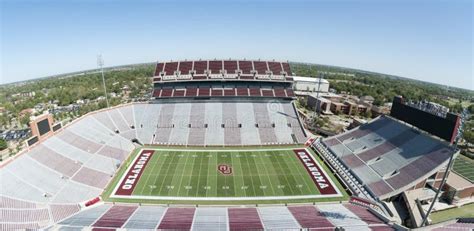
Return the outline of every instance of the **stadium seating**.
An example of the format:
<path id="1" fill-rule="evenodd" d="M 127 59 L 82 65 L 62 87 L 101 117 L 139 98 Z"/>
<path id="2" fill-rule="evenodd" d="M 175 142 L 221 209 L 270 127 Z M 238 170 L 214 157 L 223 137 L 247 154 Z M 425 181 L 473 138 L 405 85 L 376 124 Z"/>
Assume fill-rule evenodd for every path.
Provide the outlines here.
<path id="1" fill-rule="evenodd" d="M 290 97 L 294 97 L 295 95 L 293 90 L 291 89 L 285 89 L 286 93 L 287 96 Z"/>
<path id="2" fill-rule="evenodd" d="M 164 69 L 165 75 L 174 75 L 177 70 L 178 64 L 178 62 L 169 62 L 165 64 Z"/>
<path id="3" fill-rule="evenodd" d="M 156 126 L 158 122 L 158 116 L 161 112 L 162 106 L 161 104 L 138 104 L 134 106 L 134 110 L 136 115 L 135 120 L 136 120 L 135 124 L 136 124 L 137 137 L 141 143 L 153 143 L 153 135 L 155 134 Z"/>
<path id="4" fill-rule="evenodd" d="M 204 87 L 200 87 L 199 89 L 198 96 L 210 96 L 210 88 Z"/>
<path id="5" fill-rule="evenodd" d="M 238 62 L 239 64 L 239 68 L 242 72 L 243 75 L 248 75 L 252 74 L 251 71 L 253 71 L 253 66 L 251 61 L 240 61 Z"/>
<path id="6" fill-rule="evenodd" d="M 134 212 L 137 208 L 136 206 L 124 206 L 118 205 L 111 208 L 96 221 L 93 225 L 93 226 L 100 227 L 105 227 L 118 228 L 122 227 L 129 218 Z"/>
<path id="7" fill-rule="evenodd" d="M 157 227 L 165 212 L 167 208 L 156 206 L 140 206 L 130 218 L 123 227 L 127 229 L 138 230 L 148 230 L 153 229 Z"/>
<path id="8" fill-rule="evenodd" d="M 50 225 L 76 213 L 80 211 L 80 206 L 76 204 L 50 204 L 34 203 L 7 197 L 0 196 L 0 230 L 27 229 L 39 229 L 48 225 Z"/>
<path id="9" fill-rule="evenodd" d="M 61 225 L 66 225 L 74 227 L 74 226 L 79 227 L 85 227 L 90 226 L 104 214 L 108 209 L 112 207 L 112 205 L 109 205 L 105 204 L 107 205 L 102 205 L 86 210 L 84 210 L 79 213 L 60 222 L 58 223 Z"/>
<path id="10" fill-rule="evenodd" d="M 236 89 L 234 88 L 226 88 L 223 90 L 224 94 L 222 95 L 227 96 L 236 96 Z"/>
<path id="11" fill-rule="evenodd" d="M 282 71 L 282 66 L 280 62 L 268 62 L 268 64 L 269 68 L 273 75 L 280 75 L 280 74 L 283 70 Z"/>
<path id="12" fill-rule="evenodd" d="M 86 167 L 82 167 L 71 179 L 77 182 L 85 184 L 93 187 L 100 188 L 100 189 L 105 188 L 108 182 L 111 178 L 112 177 L 108 174 L 92 169 Z"/>
<path id="13" fill-rule="evenodd" d="M 219 89 L 213 88 L 211 91 L 211 96 L 223 96 L 223 89 Z"/>
<path id="14" fill-rule="evenodd" d="M 334 228 L 334 226 L 316 207 L 312 206 L 291 206 L 293 207 L 288 207 L 288 209 L 303 229 L 304 228 L 309 229 L 313 228 L 332 229 Z"/>
<path id="15" fill-rule="evenodd" d="M 173 89 L 167 88 L 166 89 L 162 89 L 160 97 L 171 97 L 173 94 Z"/>
<path id="16" fill-rule="evenodd" d="M 157 82 L 183 80 L 225 79 L 233 79 L 248 80 L 285 81 L 294 81 L 291 76 L 290 65 L 286 62 L 267 61 L 237 60 L 198 60 L 200 61 L 162 62 L 157 63 L 153 82 Z M 160 89 L 154 93 L 154 97 L 160 97 Z M 176 75 L 176 71 L 179 71 L 180 75 Z M 193 79 L 190 75 L 191 71 L 193 74 Z M 287 75 L 285 79 L 284 72 Z"/>
<path id="17" fill-rule="evenodd" d="M 161 97 L 162 89 L 154 89 L 152 95 L 153 97 L 157 98 Z"/>
<path id="18" fill-rule="evenodd" d="M 260 137 L 260 141 L 264 144 L 270 144 L 276 141 L 278 141 L 277 140 L 274 129 L 272 126 L 267 107 L 266 103 L 253 103 L 254 113 L 254 115 L 256 119 L 256 124 L 258 124 L 258 129 Z"/>
<path id="19" fill-rule="evenodd" d="M 194 87 L 188 87 L 186 90 L 186 97 L 192 97 L 197 96 L 197 93 L 198 89 Z"/>
<path id="20" fill-rule="evenodd" d="M 229 208 L 228 211 L 229 220 L 229 224 L 230 230 L 254 230 L 263 229 L 263 225 L 262 224 L 256 208 Z"/>
<path id="21" fill-rule="evenodd" d="M 333 154 L 336 162 L 341 161 L 358 180 L 369 189 L 373 196 L 383 199 L 400 192 L 418 183 L 425 177 L 427 177 L 443 167 L 455 150 L 450 147 L 441 141 L 423 133 L 395 119 L 386 116 L 382 116 L 369 123 L 342 134 L 329 138 L 323 140 L 324 147 L 318 146 L 319 151 L 323 152 L 330 151 L 328 157 Z"/>
<path id="22" fill-rule="evenodd" d="M 244 88 L 240 87 L 236 89 L 237 95 L 238 96 L 247 96 L 249 95 L 248 90 L 248 88 Z"/>
<path id="23" fill-rule="evenodd" d="M 205 70 L 207 70 L 208 63 L 206 62 L 208 61 L 195 61 L 194 63 L 194 67 L 195 75 L 205 75 Z"/>
<path id="24" fill-rule="evenodd" d="M 163 73 L 164 63 L 162 62 L 161 62 L 157 63 L 157 64 L 155 72 L 155 76 L 159 76 L 162 71 Z"/>
<path id="25" fill-rule="evenodd" d="M 109 110 L 109 114 L 110 118 L 115 126 L 121 133 L 124 132 L 125 132 L 131 129 L 127 122 L 123 117 L 118 109 L 111 109 L 113 110 Z"/>
<path id="26" fill-rule="evenodd" d="M 283 71 L 287 73 L 287 75 L 292 75 L 290 68 L 290 67 L 289 63 L 285 62 L 282 63 Z"/>
<path id="27" fill-rule="evenodd" d="M 228 222 L 227 213 L 227 208 L 201 208 L 196 210 L 192 226 L 196 230 L 210 230 L 208 231 L 217 230 L 226 230 Z"/>
<path id="28" fill-rule="evenodd" d="M 50 137 L 31 148 L 11 162 L 1 168 L 2 189 L 0 193 L 0 209 L 4 217 L 10 220 L 6 223 L 0 222 L 0 228 L 18 228 L 39 229 L 58 222 L 62 225 L 74 227 L 91 226 L 100 228 L 113 227 L 149 227 L 158 225 L 158 218 L 152 217 L 155 221 L 141 225 L 138 220 L 133 221 L 127 217 L 149 216 L 150 211 L 160 211 L 164 214 L 164 209 L 138 207 L 133 213 L 124 211 L 123 213 L 107 212 L 111 206 L 99 206 L 80 212 L 80 204 L 97 197 L 104 189 L 117 169 L 135 147 L 131 139 L 136 138 L 144 144 L 157 143 L 168 145 L 174 144 L 183 145 L 255 145 L 285 143 L 293 143 L 292 134 L 295 130 L 304 136 L 302 129 L 291 130 L 287 125 L 289 117 L 296 118 L 295 110 L 289 101 L 275 99 L 256 102 L 252 100 L 224 100 L 198 101 L 191 103 L 185 100 L 162 103 L 135 103 L 91 113 L 67 125 Z M 196 221 L 196 225 L 206 227 L 227 225 L 230 221 L 226 210 L 209 210 L 196 211 L 196 216 L 189 216 Z M 284 227 L 290 220 L 280 223 L 267 216 L 264 221 L 275 227 Z M 174 217 L 171 212 L 169 227 L 181 227 L 174 225 Z M 113 218 L 119 219 L 122 215 L 121 221 L 109 221 Z M 289 115 L 285 108 L 290 108 Z M 237 211 L 236 220 L 240 219 Z M 73 218 L 68 216 L 78 213 Z M 283 216 L 289 212 L 282 211 Z"/>
<path id="29" fill-rule="evenodd" d="M 285 91 L 285 89 L 283 88 L 275 88 L 274 91 L 275 97 L 287 97 Z"/>
<path id="30" fill-rule="evenodd" d="M 213 75 L 218 74 L 220 75 L 220 71 L 223 69 L 222 66 L 223 65 L 222 61 L 218 60 L 220 61 L 209 61 L 209 69 Z"/>
<path id="31" fill-rule="evenodd" d="M 229 61 L 231 60 L 227 61 L 228 60 L 224 61 L 224 70 L 227 70 L 227 75 L 230 75 L 235 76 L 236 72 L 237 69 L 238 71 L 237 61 L 233 60 L 235 61 Z"/>
<path id="32" fill-rule="evenodd" d="M 265 75 L 268 70 L 267 65 L 267 63 L 263 61 L 253 61 L 255 69 L 259 75 Z"/>
<path id="33" fill-rule="evenodd" d="M 262 207 L 258 209 L 261 220 L 265 228 L 271 230 L 285 230 L 299 228 L 297 221 L 293 218 L 290 211 L 285 207 Z"/>
<path id="34" fill-rule="evenodd" d="M 179 67 L 180 75 L 189 75 L 191 70 L 192 70 L 192 68 L 193 62 L 189 61 L 179 62 Z"/>
<path id="35" fill-rule="evenodd" d="M 173 126 L 172 122 L 175 106 L 175 104 L 163 104 L 159 114 L 151 115 L 155 117 L 158 115 L 158 119 L 157 124 L 152 124 L 151 128 L 152 127 L 156 127 L 156 130 L 154 134 L 154 138 L 153 142 L 156 143 L 165 144 L 163 143 L 168 143 L 171 132 L 172 126 Z"/>
<path id="36" fill-rule="evenodd" d="M 254 88 L 249 88 L 249 92 L 250 96 L 262 96 L 261 91 L 261 89 L 260 88 L 252 87 Z"/>
<path id="37" fill-rule="evenodd" d="M 172 126 L 172 130 L 170 135 L 169 133 L 169 140 L 173 142 L 171 143 L 183 145 L 187 144 L 187 140 L 189 131 L 189 124 L 191 108 L 192 103 L 183 103 L 181 104 L 176 104 L 174 110 L 173 116 L 170 119 Z M 156 133 L 165 132 L 159 126 Z M 168 128 L 163 128 L 166 129 Z"/>
<path id="38" fill-rule="evenodd" d="M 296 95 L 293 94 L 291 89 L 287 89 L 279 87 L 274 89 L 268 88 L 261 88 L 257 85 L 258 86 L 243 87 L 241 86 L 237 87 L 227 86 L 224 88 L 216 87 L 211 89 L 211 88 L 204 86 L 200 86 L 199 88 L 193 87 L 184 88 L 164 89 L 158 89 L 154 90 L 153 97 L 158 98 L 180 98 L 184 97 L 199 98 L 203 97 L 207 98 L 214 97 L 212 98 L 225 96 L 226 97 L 250 97 L 254 98 L 259 97 L 274 98 L 272 97 L 281 98 L 292 98 Z M 105 125 L 112 129 L 122 131 L 126 131 L 130 129 L 128 125 L 122 121 L 118 121 L 121 123 L 116 125 L 112 123 Z M 114 117 L 114 122 L 120 117 Z"/>
<path id="39" fill-rule="evenodd" d="M 127 124 L 129 128 L 132 126 L 136 126 L 134 122 L 134 113 L 133 106 L 125 106 L 123 107 L 119 107 L 118 110 L 123 117 Z"/>
<path id="40" fill-rule="evenodd" d="M 241 137 L 239 125 L 237 121 L 237 119 L 235 115 L 237 114 L 237 105 L 235 104 L 225 104 L 221 105 L 223 106 L 222 110 L 223 114 L 222 116 L 225 129 L 224 130 L 224 143 L 226 144 L 233 145 L 237 145 L 241 144 Z"/>
<path id="41" fill-rule="evenodd" d="M 217 230 L 254 230 L 258 229 L 275 230 L 297 230 L 301 229 L 320 230 L 333 230 L 337 227 L 341 227 L 347 230 L 394 230 L 366 208 L 357 205 L 347 204 L 329 204 L 314 206 L 310 205 L 285 207 L 285 206 L 233 208 L 219 207 L 173 207 L 167 208 L 159 206 L 149 206 L 111 205 L 105 204 L 83 211 L 58 223 L 57 228 L 79 228 L 91 226 L 98 228 L 156 229 Z"/>
<path id="42" fill-rule="evenodd" d="M 39 146 L 27 154 L 35 160 L 51 169 L 52 169 L 67 177 L 71 177 L 81 168 L 80 164 L 68 158 L 63 156 L 44 146 Z"/>
<path id="43" fill-rule="evenodd" d="M 193 208 L 169 208 L 162 219 L 158 227 L 158 229 L 164 229 L 183 230 L 187 230 L 191 229 L 195 211 L 197 209 Z"/>

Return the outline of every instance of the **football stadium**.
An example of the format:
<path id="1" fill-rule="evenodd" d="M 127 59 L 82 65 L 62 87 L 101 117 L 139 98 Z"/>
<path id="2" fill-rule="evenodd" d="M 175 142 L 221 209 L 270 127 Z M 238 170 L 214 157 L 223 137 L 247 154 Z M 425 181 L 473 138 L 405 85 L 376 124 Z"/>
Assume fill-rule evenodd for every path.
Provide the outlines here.
<path id="1" fill-rule="evenodd" d="M 37 135 L 28 140 L 28 148 L 14 158 L 2 163 L 0 174 L 2 185 L 0 192 L 0 229 L 46 229 L 53 230 L 100 229 L 249 230 L 407 230 L 402 224 L 399 205 L 406 206 L 407 219 L 416 227 L 421 225 L 424 214 L 415 208 L 419 201 L 431 201 L 434 197 L 432 188 L 439 187 L 448 170 L 449 162 L 460 152 L 452 145 L 459 126 L 459 117 L 453 114 L 442 116 L 430 114 L 407 105 L 402 97 L 395 97 L 390 115 L 384 115 L 341 134 L 324 138 L 313 138 L 305 129 L 295 105 L 294 79 L 289 62 L 253 60 L 187 60 L 183 61 L 157 62 L 153 82 L 152 98 L 147 102 L 130 103 L 91 112 L 66 125 L 55 124 L 52 117 L 38 119 L 36 125 Z M 457 163 L 457 171 L 470 171 Z"/>

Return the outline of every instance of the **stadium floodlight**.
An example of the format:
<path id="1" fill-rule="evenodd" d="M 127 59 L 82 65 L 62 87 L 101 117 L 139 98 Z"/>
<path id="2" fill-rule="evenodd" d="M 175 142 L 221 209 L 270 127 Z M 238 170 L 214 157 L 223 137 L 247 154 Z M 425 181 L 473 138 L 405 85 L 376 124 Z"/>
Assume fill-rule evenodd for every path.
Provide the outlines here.
<path id="1" fill-rule="evenodd" d="M 97 64 L 101 71 L 103 85 L 104 91 L 106 102 L 107 108 L 109 108 L 109 104 L 108 99 L 106 88 L 105 80 L 103 68 L 104 62 L 101 54 L 100 53 L 97 57 Z"/>
<path id="2" fill-rule="evenodd" d="M 318 79 L 319 77 L 318 84 L 318 88 L 316 98 L 317 98 L 316 103 L 317 103 L 316 108 L 317 106 L 316 111 L 317 109 L 318 118 L 320 117 L 320 113 L 321 109 L 320 106 L 321 102 L 319 98 L 320 89 L 321 81 L 323 77 L 323 74 L 321 73 L 319 74 L 318 75 Z"/>

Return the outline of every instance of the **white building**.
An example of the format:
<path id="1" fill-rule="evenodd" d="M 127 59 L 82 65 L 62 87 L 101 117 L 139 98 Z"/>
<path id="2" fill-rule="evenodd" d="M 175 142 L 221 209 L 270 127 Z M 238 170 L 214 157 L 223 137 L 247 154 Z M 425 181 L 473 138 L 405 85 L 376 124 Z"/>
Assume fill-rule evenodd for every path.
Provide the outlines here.
<path id="1" fill-rule="evenodd" d="M 309 93 L 316 92 L 320 92 L 327 93 L 329 90 L 329 83 L 327 80 L 319 78 L 307 77 L 293 76 L 294 84 L 293 83 L 293 88 L 297 95 L 308 95 Z"/>

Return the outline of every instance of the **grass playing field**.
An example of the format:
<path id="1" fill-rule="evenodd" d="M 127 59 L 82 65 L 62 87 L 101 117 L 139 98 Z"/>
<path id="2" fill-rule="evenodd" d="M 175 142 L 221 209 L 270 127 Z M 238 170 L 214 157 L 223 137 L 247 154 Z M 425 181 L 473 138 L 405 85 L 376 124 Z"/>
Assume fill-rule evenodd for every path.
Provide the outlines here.
<path id="1" fill-rule="evenodd" d="M 474 160 L 469 159 L 469 158 L 462 155 L 459 155 L 455 160 L 454 162 L 453 169 L 455 172 L 463 176 L 468 179 L 472 182 L 474 182 Z"/>
<path id="2" fill-rule="evenodd" d="M 316 159 L 311 158 L 310 153 L 303 150 L 309 157 L 305 159 L 291 148 L 284 149 L 280 148 L 267 150 L 262 149 L 250 150 L 193 150 L 171 149 L 142 149 L 128 165 L 127 170 L 123 172 L 121 179 L 116 181 L 111 197 L 121 198 L 171 200 L 247 200 L 288 199 L 293 198 L 298 199 L 324 197 L 342 197 L 343 195 L 328 174 L 322 167 Z M 140 158 L 144 158 L 142 163 Z"/>

